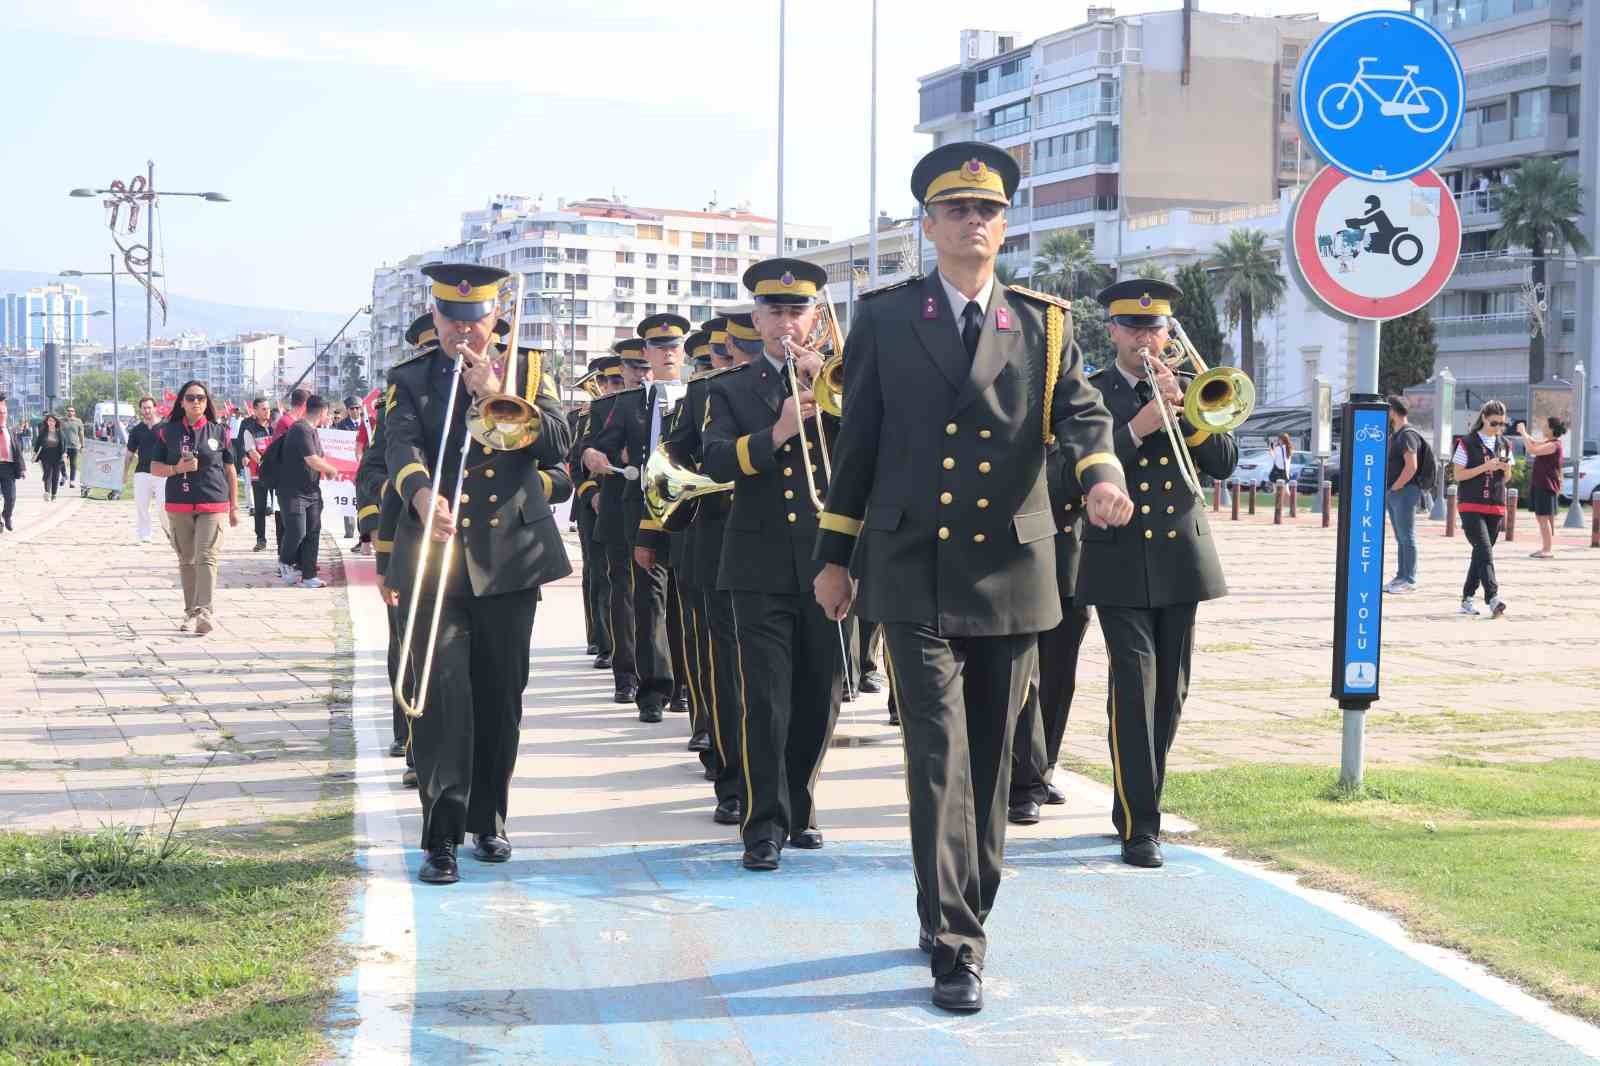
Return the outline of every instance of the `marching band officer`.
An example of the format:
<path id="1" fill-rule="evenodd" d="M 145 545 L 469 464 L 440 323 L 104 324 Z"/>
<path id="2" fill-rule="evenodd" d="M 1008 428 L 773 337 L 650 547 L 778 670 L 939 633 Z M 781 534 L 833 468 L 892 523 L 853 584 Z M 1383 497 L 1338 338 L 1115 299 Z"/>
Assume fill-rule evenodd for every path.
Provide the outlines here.
<path id="1" fill-rule="evenodd" d="M 582 450 L 592 431 L 593 406 L 592 402 L 583 406 L 583 413 L 577 424 L 568 466 L 577 485 L 573 511 L 578 530 L 583 562 L 583 592 L 589 624 L 590 643 L 596 648 L 595 669 L 611 669 L 613 643 L 610 606 L 610 584 L 603 546 L 595 541 L 600 480 L 584 471 L 581 460 Z M 614 354 L 590 360 L 588 375 L 578 383 L 596 400 L 613 393 L 620 387 L 620 361 Z"/>
<path id="2" fill-rule="evenodd" d="M 624 499 L 629 492 L 639 493 L 639 487 L 611 469 L 622 469 L 626 464 L 613 461 L 594 446 L 594 440 L 611 417 L 614 407 L 640 386 L 648 374 L 648 363 L 642 356 L 644 341 L 635 337 L 616 342 L 612 349 L 618 357 L 617 383 L 607 395 L 591 404 L 590 430 L 580 453 L 585 472 L 600 483 L 593 539 L 603 550 L 609 586 L 609 617 L 612 640 L 611 666 L 615 684 L 614 703 L 632 704 L 639 695 L 636 637 L 634 561 L 624 526 Z"/>
<path id="3" fill-rule="evenodd" d="M 579 519 L 585 509 L 575 507 L 570 515 L 571 529 L 578 532 L 581 557 L 583 562 L 582 573 L 581 596 L 587 654 L 597 656 L 602 652 L 597 639 L 595 617 L 591 611 L 590 592 L 591 567 L 588 562 L 587 543 L 583 533 L 578 529 Z M 565 414 L 574 449 L 583 435 L 582 431 L 588 411 L 588 402 L 579 400 Z M 578 474 L 574 462 L 575 457 L 570 449 L 566 459 L 568 471 L 575 485 L 583 480 Z M 594 386 L 597 377 L 591 371 L 573 383 L 574 387 L 586 389 Z"/>
<path id="4" fill-rule="evenodd" d="M 1037 678 L 1030 686 L 1014 735 L 1008 820 L 1015 824 L 1036 824 L 1040 819 L 1040 804 L 1059 805 L 1066 803 L 1065 793 L 1052 782 L 1075 688 L 1075 677 L 1081 646 L 1089 624 L 1089 610 L 1075 598 L 1083 526 L 1082 489 L 1070 470 L 1060 447 L 1050 446 L 1046 461 L 1051 510 L 1059 527 L 1055 534 L 1056 580 L 1063 618 L 1059 626 L 1038 635 Z"/>
<path id="5" fill-rule="evenodd" d="M 658 723 L 677 694 L 674 646 L 678 625 L 672 605 L 672 583 L 665 552 L 637 544 L 642 521 L 647 522 L 641 481 L 629 484 L 621 498 L 621 526 L 631 557 L 638 686 L 636 701 L 641 722 Z M 637 326 L 648 375 L 638 390 L 628 389 L 613 403 L 605 423 L 599 427 L 583 457 L 590 471 L 598 464 L 634 464 L 642 471 L 671 411 L 663 409 L 666 397 L 653 387 L 666 382 L 676 383 L 683 356 L 682 340 L 690 323 L 675 314 L 658 314 L 645 319 Z"/>
<path id="6" fill-rule="evenodd" d="M 725 825 L 740 824 L 743 812 L 743 763 L 740 733 L 742 700 L 737 662 L 739 653 L 731 593 L 717 587 L 730 498 L 728 493 L 714 493 L 699 497 L 688 529 L 681 578 L 693 610 L 699 701 L 708 708 L 711 745 L 702 758 L 713 781 L 716 800 L 713 821 Z M 700 472 L 704 466 L 704 433 L 711 384 L 734 363 L 727 350 L 725 320 L 710 320 L 706 343 L 712 362 L 722 359 L 727 365 L 692 377 L 667 446 L 673 457 Z M 695 351 L 695 339 L 691 337 L 690 350 Z"/>
<path id="7" fill-rule="evenodd" d="M 921 946 L 931 954 L 934 1005 L 951 1010 L 981 1010 L 986 918 L 993 904 L 1001 876 L 1013 729 L 1032 671 L 1038 635 L 1062 620 L 1053 576 L 1055 531 L 1045 474 L 1045 445 L 1055 440 L 1086 491 L 1090 522 L 1123 524 L 1132 511 L 1111 442 L 1111 419 L 1082 374 L 1064 301 L 995 283 L 994 270 L 1020 168 L 1009 154 L 988 144 L 955 141 L 926 154 L 912 173 L 911 190 L 924 207 L 923 230 L 937 249 L 938 272 L 869 294 L 859 305 L 845 351 L 845 413 L 826 510 L 818 523 L 816 597 L 831 619 L 848 615 L 860 577 L 863 616 L 882 624 L 903 731 Z"/>
<path id="8" fill-rule="evenodd" d="M 439 349 L 391 369 L 384 462 L 404 507 L 385 581 L 400 590 L 400 608 L 407 611 L 422 553 L 457 540 L 448 571 L 423 572 L 411 666 L 420 678 L 434 599 L 443 599 L 424 714 L 411 722 L 422 809 L 421 845 L 427 853 L 418 875 L 424 883 L 450 884 L 459 880 L 456 851 L 468 831 L 475 835 L 475 854 L 481 861 L 504 862 L 512 852 L 504 831 L 510 784 L 517 755 L 522 696 L 529 672 L 529 647 L 540 586 L 572 572 L 550 505 L 559 479 L 569 493 L 571 483 L 560 465 L 570 442 L 561 404 L 536 354 L 514 346 L 504 354 L 493 343 L 497 299 L 506 271 L 472 264 L 433 264 L 422 269 L 430 279 Z M 467 435 L 466 409 L 473 399 L 500 393 L 512 358 L 520 363 L 516 379 L 520 393 L 539 407 L 543 430 L 533 442 L 514 452 L 479 445 Z M 444 419 L 454 373 L 461 378 L 451 419 Z M 450 499 L 459 490 L 460 517 L 452 517 Z M 441 480 L 435 485 L 432 472 L 442 452 Z M 455 484 L 462 455 L 467 459 L 463 482 Z M 431 513 L 431 544 L 424 542 L 424 525 Z"/>
<path id="9" fill-rule="evenodd" d="M 1164 428 L 1158 400 L 1146 377 L 1148 364 L 1198 470 L 1215 478 L 1228 477 L 1238 461 L 1233 435 L 1197 431 L 1180 415 L 1186 381 L 1160 360 L 1177 287 L 1157 280 L 1129 279 L 1104 288 L 1097 297 L 1110 317 L 1109 333 L 1116 350 L 1115 364 L 1092 376 L 1115 423 L 1114 442 L 1138 510 L 1131 525 L 1115 530 L 1090 527 L 1084 531 L 1083 564 L 1077 591 L 1083 603 L 1095 606 L 1109 659 L 1108 738 L 1114 773 L 1113 822 L 1120 835 L 1122 860 L 1133 866 L 1158 867 L 1164 863 L 1159 843 L 1161 797 L 1167 756 L 1174 740 L 1188 685 L 1197 602 L 1226 595 L 1226 585 L 1202 504 L 1178 470 L 1179 459 Z"/>
<path id="10" fill-rule="evenodd" d="M 817 532 L 817 512 L 810 499 L 806 453 L 818 493 L 827 491 L 818 451 L 822 431 L 808 381 L 821 366 L 820 357 L 803 347 L 816 321 L 818 295 L 827 278 L 821 266 L 777 257 L 751 265 L 742 278 L 755 297 L 754 323 L 763 343 L 763 355 L 744 367 L 724 372 L 711 382 L 709 420 L 704 429 L 705 472 L 715 480 L 735 483 L 720 563 L 718 587 L 731 592 L 737 626 L 736 660 L 743 693 L 744 782 L 743 867 L 752 870 L 777 870 L 785 842 L 806 849 L 822 847 L 822 834 L 816 827 L 814 789 L 839 711 L 844 668 L 838 627 L 826 617 L 807 588 L 818 570 L 809 550 Z M 808 371 L 796 393 L 785 370 L 786 340 L 807 357 Z"/>

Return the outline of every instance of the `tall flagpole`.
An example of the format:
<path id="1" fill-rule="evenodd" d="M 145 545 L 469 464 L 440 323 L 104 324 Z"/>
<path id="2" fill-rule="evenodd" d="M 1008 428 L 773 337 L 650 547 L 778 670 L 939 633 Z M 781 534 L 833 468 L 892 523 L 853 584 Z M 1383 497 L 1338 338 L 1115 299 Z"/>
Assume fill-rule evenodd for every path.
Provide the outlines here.
<path id="1" fill-rule="evenodd" d="M 871 18 L 870 130 L 869 175 L 869 225 L 868 246 L 869 268 L 869 288 L 877 288 L 879 281 L 878 220 L 876 189 L 877 181 L 877 104 L 878 38 L 877 0 L 873 0 Z M 853 274 L 853 261 L 851 267 Z"/>
<path id="2" fill-rule="evenodd" d="M 777 255 L 781 256 L 786 254 L 784 235 L 784 113 L 785 91 L 785 44 L 786 0 L 779 0 L 778 89 L 777 166 L 777 209 L 776 229 Z"/>

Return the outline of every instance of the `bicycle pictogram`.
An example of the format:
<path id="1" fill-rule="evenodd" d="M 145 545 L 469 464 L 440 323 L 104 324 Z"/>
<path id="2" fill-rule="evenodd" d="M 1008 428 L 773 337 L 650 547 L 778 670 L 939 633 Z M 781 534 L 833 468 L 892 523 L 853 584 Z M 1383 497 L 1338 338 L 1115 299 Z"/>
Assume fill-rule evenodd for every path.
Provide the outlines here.
<path id="1" fill-rule="evenodd" d="M 1359 57 L 1357 69 L 1350 81 L 1329 83 L 1317 98 L 1318 115 L 1332 130 L 1345 130 L 1355 125 L 1363 116 L 1365 100 L 1360 91 L 1364 90 L 1379 102 L 1379 114 L 1388 117 L 1399 116 L 1415 133 L 1426 134 L 1439 129 L 1450 115 L 1444 94 L 1436 88 L 1417 84 L 1415 79 L 1420 70 L 1418 65 L 1404 64 L 1402 75 L 1369 73 L 1366 68 L 1376 57 Z M 1375 82 L 1397 82 L 1392 98 L 1385 99 L 1374 86 Z"/>

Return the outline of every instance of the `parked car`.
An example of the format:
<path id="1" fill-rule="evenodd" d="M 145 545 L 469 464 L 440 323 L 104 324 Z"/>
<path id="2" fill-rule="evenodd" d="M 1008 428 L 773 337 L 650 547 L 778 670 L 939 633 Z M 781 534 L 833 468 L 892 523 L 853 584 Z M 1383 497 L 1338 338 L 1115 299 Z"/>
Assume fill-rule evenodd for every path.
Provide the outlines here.
<path id="1" fill-rule="evenodd" d="M 1266 449 L 1246 455 L 1242 454 L 1230 478 L 1244 485 L 1266 486 L 1272 468 L 1270 454 Z"/>
<path id="2" fill-rule="evenodd" d="M 1600 490 L 1600 454 L 1583 459 L 1579 466 L 1578 497 L 1586 502 L 1595 503 L 1595 493 Z M 1564 471 L 1563 482 L 1563 490 L 1559 497 L 1561 504 L 1568 505 L 1571 501 L 1570 489 L 1571 485 L 1570 474 Z"/>

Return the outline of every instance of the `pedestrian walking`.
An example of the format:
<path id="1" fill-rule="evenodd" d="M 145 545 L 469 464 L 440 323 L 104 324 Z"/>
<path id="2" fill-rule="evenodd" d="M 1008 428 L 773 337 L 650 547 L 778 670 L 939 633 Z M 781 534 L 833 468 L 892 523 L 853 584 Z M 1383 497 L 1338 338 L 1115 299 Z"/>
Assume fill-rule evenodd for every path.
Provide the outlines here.
<path id="1" fill-rule="evenodd" d="M 1542 439 L 1531 437 L 1522 423 L 1517 424 L 1518 434 L 1523 441 L 1526 453 L 1533 458 L 1529 481 L 1532 492 L 1532 506 L 1541 539 L 1541 548 L 1530 554 L 1531 558 L 1545 560 L 1554 558 L 1553 543 L 1556 511 L 1560 494 L 1564 451 L 1561 439 L 1568 430 L 1562 418 L 1552 416 L 1546 419 L 1547 436 Z"/>
<path id="2" fill-rule="evenodd" d="M 157 432 L 160 425 L 153 396 L 141 397 L 138 407 L 140 420 L 128 434 L 124 467 L 124 481 L 132 467 L 136 516 L 136 539 L 138 543 L 150 543 L 153 538 L 151 512 L 154 504 L 164 532 L 168 532 L 164 508 L 157 500 L 164 500 L 164 480 L 151 472 L 151 462 L 159 443 Z"/>
<path id="3" fill-rule="evenodd" d="M 1269 449 L 1270 459 L 1272 467 L 1268 482 L 1275 485 L 1279 482 L 1287 482 L 1294 450 L 1291 438 L 1287 433 L 1280 433 Z"/>
<path id="4" fill-rule="evenodd" d="M 1386 473 L 1388 488 L 1386 507 L 1397 545 L 1398 562 L 1396 575 L 1385 587 L 1386 592 L 1397 594 L 1414 591 L 1416 587 L 1417 557 L 1415 530 L 1416 516 L 1425 486 L 1431 485 L 1434 474 L 1433 455 L 1421 434 L 1408 424 L 1408 406 L 1401 397 L 1393 396 L 1388 399 L 1390 429 Z"/>
<path id="5" fill-rule="evenodd" d="M 54 501 L 62 475 L 62 468 L 64 456 L 64 437 L 60 419 L 51 412 L 44 416 L 35 444 L 34 457 L 41 469 L 45 499 Z"/>
<path id="6" fill-rule="evenodd" d="M 238 482 L 234 472 L 234 459 L 225 425 L 220 423 L 205 383 L 191 379 L 178 390 L 179 403 L 157 431 L 159 444 L 152 457 L 151 472 L 164 479 L 169 538 L 178 556 L 185 611 L 180 630 L 204 635 L 214 628 L 213 600 L 219 559 L 227 526 L 238 525 Z"/>
<path id="7" fill-rule="evenodd" d="M 322 476 L 336 477 L 337 469 L 324 458 L 318 430 L 326 420 L 327 409 L 324 397 L 313 395 L 305 403 L 303 416 L 290 427 L 284 437 L 277 477 L 278 493 L 284 531 L 279 554 L 281 574 L 286 583 L 307 588 L 322 588 L 324 583 L 316 576 L 321 527 L 322 499 L 319 484 Z"/>
<path id="8" fill-rule="evenodd" d="M 347 397 L 341 402 L 336 400 L 332 405 L 332 428 L 345 431 L 359 432 L 360 425 L 354 416 L 360 408 L 355 397 Z M 343 517 L 344 527 L 344 535 L 348 540 L 356 537 L 354 515 L 348 514 Z"/>
<path id="9" fill-rule="evenodd" d="M 7 532 L 13 531 L 13 515 L 15 503 L 15 482 L 26 477 L 26 452 L 16 428 L 9 420 L 8 400 L 5 394 L 0 394 L 0 530 Z"/>
<path id="10" fill-rule="evenodd" d="M 83 445 L 85 430 L 82 420 L 78 418 L 74 407 L 68 406 L 66 410 L 66 417 L 60 422 L 64 454 L 64 463 L 69 486 L 75 487 L 79 453 Z"/>
<path id="11" fill-rule="evenodd" d="M 1505 516 L 1506 480 L 1514 465 L 1511 446 L 1505 437 L 1506 409 L 1503 401 L 1491 400 L 1483 405 L 1468 434 L 1457 443 L 1452 460 L 1458 491 L 1458 507 L 1463 533 L 1473 550 L 1463 589 L 1460 614 L 1479 615 L 1474 599 L 1480 586 L 1493 617 L 1499 618 L 1508 607 L 1500 598 L 1493 553 Z"/>
<path id="12" fill-rule="evenodd" d="M 250 487 L 255 540 L 254 551 L 259 552 L 266 549 L 265 526 L 267 517 L 274 513 L 272 489 L 260 476 L 261 460 L 272 438 L 272 425 L 268 401 L 263 397 L 256 397 L 252 404 L 252 416 L 243 422 L 240 429 L 243 455 Z M 280 548 L 282 539 L 281 530 L 275 530 Z"/>

